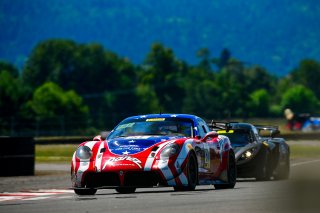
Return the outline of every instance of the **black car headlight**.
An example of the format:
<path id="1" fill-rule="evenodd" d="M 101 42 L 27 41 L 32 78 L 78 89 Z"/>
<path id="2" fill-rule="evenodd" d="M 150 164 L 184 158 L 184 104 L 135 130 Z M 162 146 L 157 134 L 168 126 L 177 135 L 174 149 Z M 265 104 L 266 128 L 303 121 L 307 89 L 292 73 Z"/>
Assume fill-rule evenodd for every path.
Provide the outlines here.
<path id="1" fill-rule="evenodd" d="M 92 158 L 92 150 L 87 146 L 81 146 L 77 149 L 76 153 L 76 157 L 77 157 L 81 160 L 88 160 L 86 161 L 90 160 L 91 156 Z"/>
<path id="2" fill-rule="evenodd" d="M 162 151 L 160 155 L 163 158 L 168 158 L 179 153 L 180 148 L 179 145 L 178 145 L 174 143 L 167 145 Z"/>
<path id="3" fill-rule="evenodd" d="M 256 153 L 256 148 L 252 148 L 250 149 L 249 149 L 243 152 L 240 157 L 239 160 L 246 160 L 252 158 Z"/>

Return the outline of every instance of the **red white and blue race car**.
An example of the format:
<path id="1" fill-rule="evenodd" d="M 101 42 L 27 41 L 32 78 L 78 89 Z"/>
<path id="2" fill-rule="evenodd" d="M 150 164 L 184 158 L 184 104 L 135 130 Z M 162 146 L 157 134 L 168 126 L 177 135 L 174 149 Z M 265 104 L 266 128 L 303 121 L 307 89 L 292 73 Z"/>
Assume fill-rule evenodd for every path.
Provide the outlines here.
<path id="1" fill-rule="evenodd" d="M 213 184 L 217 189 L 234 188 L 236 181 L 236 170 L 235 155 L 228 137 L 211 132 L 205 121 L 197 116 L 184 114 L 151 114 L 149 115 L 135 116 L 127 118 L 118 124 L 104 141 L 99 135 L 92 140 L 85 142 L 79 145 L 72 158 L 71 171 L 72 186 L 76 194 L 83 195 L 95 194 L 98 189 L 113 188 L 120 193 L 131 193 L 135 192 L 136 188 L 161 186 L 173 186 L 175 191 L 188 190 L 194 190 L 197 185 L 209 185 Z"/>

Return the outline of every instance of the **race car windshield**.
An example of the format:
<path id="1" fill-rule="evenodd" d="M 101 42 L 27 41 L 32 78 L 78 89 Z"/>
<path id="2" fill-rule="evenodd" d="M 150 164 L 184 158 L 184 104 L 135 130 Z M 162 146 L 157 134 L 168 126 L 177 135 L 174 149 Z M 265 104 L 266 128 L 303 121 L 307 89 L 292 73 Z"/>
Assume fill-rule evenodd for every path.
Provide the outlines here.
<path id="1" fill-rule="evenodd" d="M 150 135 L 176 136 L 189 137 L 193 137 L 193 128 L 192 121 L 184 120 L 180 119 L 164 118 L 152 118 L 148 119 L 135 119 L 125 120 L 119 124 L 109 136 L 108 139 L 111 139 L 119 137 L 137 136 Z"/>
<path id="2" fill-rule="evenodd" d="M 232 145 L 242 146 L 247 145 L 247 144 L 252 142 L 252 139 L 249 133 L 250 132 L 244 131 L 233 131 L 229 133 L 222 133 L 222 135 L 224 135 L 228 137 L 229 138 Z"/>

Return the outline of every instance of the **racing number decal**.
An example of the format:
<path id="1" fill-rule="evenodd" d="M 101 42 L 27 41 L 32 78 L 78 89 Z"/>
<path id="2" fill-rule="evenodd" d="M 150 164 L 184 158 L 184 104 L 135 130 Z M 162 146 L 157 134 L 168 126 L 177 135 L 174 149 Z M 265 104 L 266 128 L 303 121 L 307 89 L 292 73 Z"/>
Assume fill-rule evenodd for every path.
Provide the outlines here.
<path id="1" fill-rule="evenodd" d="M 204 168 L 206 169 L 210 169 L 210 149 L 208 144 L 206 143 L 204 143 L 204 156 L 205 154 L 204 159 Z"/>

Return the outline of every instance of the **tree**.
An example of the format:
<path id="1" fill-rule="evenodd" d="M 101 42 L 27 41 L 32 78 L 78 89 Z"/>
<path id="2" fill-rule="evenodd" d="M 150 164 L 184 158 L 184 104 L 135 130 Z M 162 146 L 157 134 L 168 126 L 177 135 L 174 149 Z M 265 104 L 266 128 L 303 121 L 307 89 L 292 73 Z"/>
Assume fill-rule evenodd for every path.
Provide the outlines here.
<path id="1" fill-rule="evenodd" d="M 18 69 L 11 64 L 4 61 L 0 61 L 0 74 L 2 71 L 6 71 L 11 74 L 12 77 L 17 78 L 19 75 Z"/>
<path id="2" fill-rule="evenodd" d="M 211 71 L 211 65 L 210 56 L 210 52 L 208 48 L 202 48 L 198 50 L 197 54 L 196 54 L 199 59 L 200 57 L 200 62 L 198 66 L 202 69 L 204 69 L 208 71 Z"/>
<path id="3" fill-rule="evenodd" d="M 17 115 L 22 104 L 23 104 L 24 100 L 24 91 L 21 83 L 18 79 L 13 77 L 11 73 L 5 70 L 0 72 L 0 118 L 8 117 Z"/>
<path id="4" fill-rule="evenodd" d="M 29 57 L 23 70 L 22 75 L 23 82 L 27 85 L 34 89 L 41 85 L 47 81 L 51 81 L 59 84 L 65 88 L 65 84 L 68 83 L 61 80 L 67 75 L 72 75 L 75 69 L 75 61 L 77 45 L 76 43 L 70 40 L 63 40 L 58 39 L 54 40 L 48 40 L 40 43 L 34 48 Z"/>
<path id="5" fill-rule="evenodd" d="M 65 122 L 72 122 L 73 127 L 81 128 L 85 128 L 86 121 L 88 117 L 88 113 L 89 111 L 87 106 L 83 104 L 83 99 L 72 90 L 64 91 L 61 87 L 56 84 L 52 82 L 46 82 L 34 91 L 32 100 L 28 104 L 30 111 L 37 117 L 41 120 L 56 118 L 63 118 Z"/>
<path id="6" fill-rule="evenodd" d="M 282 110 L 289 108 L 293 110 L 295 112 L 301 112 L 314 113 L 319 112 L 319 101 L 313 92 L 309 89 L 302 85 L 297 85 L 287 90 L 283 95 L 282 101 L 281 102 Z"/>
<path id="7" fill-rule="evenodd" d="M 139 81 L 144 84 L 148 84 L 152 86 L 159 100 L 160 107 L 165 112 L 173 112 L 171 113 L 179 112 L 181 109 L 184 92 L 181 81 L 182 77 L 186 71 L 186 65 L 182 62 L 176 59 L 172 50 L 168 48 L 165 48 L 162 44 L 156 43 L 152 45 L 151 52 L 147 56 L 145 60 L 144 67 L 139 75 L 143 77 Z"/>
<path id="8" fill-rule="evenodd" d="M 255 66 L 245 69 L 244 73 L 244 77 L 242 80 L 243 84 L 245 84 L 246 90 L 249 93 L 253 92 L 260 89 L 264 89 L 269 92 L 273 92 L 274 85 L 276 81 L 276 77 L 272 76 L 263 68 L 259 66 Z"/>
<path id="9" fill-rule="evenodd" d="M 189 69 L 186 75 L 183 80 L 184 89 L 186 94 L 183 99 L 183 103 L 182 112 L 187 113 L 194 114 L 208 118 L 216 118 L 220 116 L 221 112 L 221 107 L 219 103 L 219 91 L 215 83 L 214 78 L 214 73 L 206 69 L 201 69 L 201 67 L 195 67 Z"/>
<path id="10" fill-rule="evenodd" d="M 155 113 L 160 111 L 161 110 L 159 107 L 159 103 L 158 99 L 154 90 L 151 86 L 147 84 L 148 85 L 139 84 L 136 89 L 136 95 L 137 99 L 136 103 L 138 107 L 138 112 L 144 114 L 151 113 Z"/>
<path id="11" fill-rule="evenodd" d="M 213 63 L 217 66 L 219 71 L 220 71 L 230 63 L 231 56 L 231 52 L 226 48 L 224 48 L 221 52 L 219 58 L 216 58 L 212 59 L 212 63 Z"/>
<path id="12" fill-rule="evenodd" d="M 309 88 L 314 92 L 318 99 L 320 98 L 320 88 L 319 84 L 320 80 L 320 62 L 319 64 L 316 60 L 306 59 L 301 61 L 298 67 L 292 73 L 292 75 L 293 81 L 304 86 Z"/>
<path id="13" fill-rule="evenodd" d="M 248 101 L 249 115 L 251 117 L 265 117 L 269 116 L 270 106 L 270 99 L 267 90 L 263 89 L 260 89 L 253 92 L 249 95 L 249 103 Z"/>
<path id="14" fill-rule="evenodd" d="M 246 107 L 248 99 L 249 99 L 247 89 L 245 83 L 245 67 L 241 62 L 236 59 L 230 59 L 228 65 L 226 66 L 220 71 L 216 75 L 215 82 L 219 91 L 220 98 L 218 103 L 224 108 L 221 110 L 221 114 L 226 117 L 232 117 L 236 116 L 239 117 L 246 116 L 247 111 Z"/>

